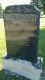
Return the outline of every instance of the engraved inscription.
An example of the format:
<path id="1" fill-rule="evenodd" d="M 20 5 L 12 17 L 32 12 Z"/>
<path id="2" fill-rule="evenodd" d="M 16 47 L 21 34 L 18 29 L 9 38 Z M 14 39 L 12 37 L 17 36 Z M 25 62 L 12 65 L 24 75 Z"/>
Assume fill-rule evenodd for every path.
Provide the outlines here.
<path id="1" fill-rule="evenodd" d="M 8 20 L 6 21 L 11 20 L 16 20 L 27 21 L 34 22 L 35 24 L 36 20 L 36 14 L 5 14 L 4 16 L 5 20 Z"/>

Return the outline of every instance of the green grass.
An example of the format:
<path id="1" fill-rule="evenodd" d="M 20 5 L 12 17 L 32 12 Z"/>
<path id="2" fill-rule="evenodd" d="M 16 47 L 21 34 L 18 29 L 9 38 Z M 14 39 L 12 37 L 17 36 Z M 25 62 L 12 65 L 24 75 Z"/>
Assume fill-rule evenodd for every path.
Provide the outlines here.
<path id="1" fill-rule="evenodd" d="M 44 61 L 43 62 L 43 67 L 45 70 L 45 29 L 41 29 L 40 31 L 39 40 L 39 55 L 43 57 Z"/>
<path id="2" fill-rule="evenodd" d="M 40 30 L 39 41 L 39 55 L 43 57 L 44 61 L 43 62 L 43 69 L 45 69 L 45 29 L 43 28 L 41 29 Z"/>
<path id="3" fill-rule="evenodd" d="M 5 39 L 5 35 L 4 26 L 3 19 L 0 19 L 0 57 L 4 56 L 4 54 L 6 51 L 6 46 Z"/>
<path id="4" fill-rule="evenodd" d="M 43 69 L 45 69 L 45 18 L 41 18 L 40 21 L 40 27 L 39 40 L 39 44 L 38 48 L 39 50 L 39 56 L 43 57 L 44 61 L 43 59 Z"/>
<path id="5" fill-rule="evenodd" d="M 27 80 L 25 78 L 21 78 L 21 79 L 20 78 L 16 78 L 16 76 L 6 76 L 4 73 L 4 71 L 2 71 L 2 58 L 1 58 L 5 52 L 6 50 L 5 38 L 4 27 L 3 21 L 0 22 L 0 80 L 23 80 Z M 45 24 L 42 23 L 44 23 L 43 19 L 40 20 L 41 22 L 40 26 L 41 24 L 40 29 L 39 42 L 39 47 L 38 45 L 39 51 L 39 56 L 42 56 L 44 60 L 43 65 L 43 69 L 45 69 Z M 42 24 L 43 24 L 43 25 L 42 26 Z"/>

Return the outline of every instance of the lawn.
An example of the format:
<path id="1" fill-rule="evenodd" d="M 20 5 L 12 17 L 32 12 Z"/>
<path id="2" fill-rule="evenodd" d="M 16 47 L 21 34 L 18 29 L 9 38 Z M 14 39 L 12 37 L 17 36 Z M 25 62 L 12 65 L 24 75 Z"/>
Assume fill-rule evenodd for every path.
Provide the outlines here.
<path id="1" fill-rule="evenodd" d="M 0 57 L 4 56 L 4 54 L 6 51 L 6 46 L 5 39 L 5 35 L 4 26 L 3 19 L 0 19 Z"/>
<path id="2" fill-rule="evenodd" d="M 0 76 L 0 80 L 27 80 L 22 78 L 20 79 L 21 78 L 16 78 L 16 76 L 11 77 L 13 76 L 6 76 L 4 73 L 4 71 L 2 71 L 2 58 L 1 57 L 3 57 L 6 51 L 6 47 L 5 38 L 4 28 L 4 24 L 2 19 L 0 19 Z M 45 69 L 45 21 L 44 23 L 45 19 L 44 17 L 44 19 L 40 19 L 40 30 L 39 41 L 38 52 L 40 57 L 41 55 L 44 59 L 43 65 L 43 69 Z"/>
<path id="3" fill-rule="evenodd" d="M 39 42 L 39 55 L 43 57 L 44 61 L 43 62 L 43 69 L 45 69 L 45 18 L 41 18 L 40 21 L 40 29 Z"/>
<path id="4" fill-rule="evenodd" d="M 6 46 L 5 39 L 5 35 L 4 26 L 3 19 L 0 19 L 0 71 L 2 68 L 2 61 L 1 57 L 3 57 L 5 52 L 6 52 Z"/>

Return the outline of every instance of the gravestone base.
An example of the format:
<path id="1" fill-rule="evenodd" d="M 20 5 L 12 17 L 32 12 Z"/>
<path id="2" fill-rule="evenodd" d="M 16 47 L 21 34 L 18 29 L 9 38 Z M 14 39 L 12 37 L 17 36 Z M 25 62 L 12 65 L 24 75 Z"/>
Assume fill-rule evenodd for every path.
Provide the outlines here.
<path id="1" fill-rule="evenodd" d="M 24 60 L 18 59 L 14 60 L 13 58 L 7 59 L 3 59 L 3 68 L 6 72 L 9 76 L 10 74 L 13 75 L 17 74 L 17 76 L 20 75 L 32 80 L 40 80 L 40 76 L 42 72 L 42 66 L 43 58 L 38 57 L 38 59 L 37 63 L 33 64 L 31 62 Z"/>
<path id="2" fill-rule="evenodd" d="M 38 45 L 39 31 L 40 16 L 40 12 L 38 8 L 36 6 L 30 5 L 16 5 L 12 6 L 7 6 L 4 11 L 4 17 L 3 15 L 4 19 L 4 24 L 6 36 L 6 42 L 7 52 L 8 58 L 3 59 L 3 69 L 10 73 L 11 74 L 15 73 L 17 74 L 33 80 L 39 80 L 41 72 L 42 72 L 42 65 L 43 59 L 39 57 L 37 58 Z M 14 59 L 15 56 L 17 59 Z"/>

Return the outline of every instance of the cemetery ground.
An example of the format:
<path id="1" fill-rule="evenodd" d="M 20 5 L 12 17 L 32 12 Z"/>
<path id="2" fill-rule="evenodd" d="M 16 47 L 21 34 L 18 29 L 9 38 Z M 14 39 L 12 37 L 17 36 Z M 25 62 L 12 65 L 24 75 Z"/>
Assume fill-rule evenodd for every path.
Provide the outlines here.
<path id="1" fill-rule="evenodd" d="M 6 76 L 3 70 L 1 69 L 3 68 L 2 61 L 2 56 L 3 58 L 5 51 L 6 53 L 6 46 L 5 39 L 4 35 L 5 37 L 4 28 L 4 24 L 2 19 L 0 19 L 0 80 L 25 80 L 27 79 L 20 77 L 22 78 L 18 78 L 15 76 Z M 43 75 L 43 79 L 40 80 L 45 80 L 45 18 L 41 18 L 40 21 L 40 29 L 39 42 L 38 50 L 39 56 L 42 56 L 44 60 L 43 63 L 43 72 L 44 70 Z"/>

